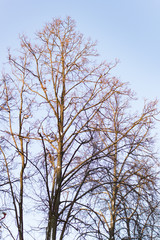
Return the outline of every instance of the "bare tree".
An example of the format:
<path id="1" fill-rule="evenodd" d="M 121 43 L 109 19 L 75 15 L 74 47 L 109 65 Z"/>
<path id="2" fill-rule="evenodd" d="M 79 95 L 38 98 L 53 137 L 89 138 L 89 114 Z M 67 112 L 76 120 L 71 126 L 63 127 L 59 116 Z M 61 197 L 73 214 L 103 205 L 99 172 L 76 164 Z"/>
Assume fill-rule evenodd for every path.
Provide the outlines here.
<path id="1" fill-rule="evenodd" d="M 97 56 L 95 49 L 95 44 L 89 40 L 85 40 L 82 34 L 75 31 L 75 25 L 73 20 L 66 18 L 66 20 L 55 19 L 51 24 L 47 24 L 43 30 L 37 33 L 36 45 L 31 44 L 27 38 L 23 36 L 21 39 L 21 56 L 18 60 L 9 54 L 9 59 L 12 69 L 11 79 L 14 78 L 14 82 L 18 80 L 21 87 L 20 93 L 21 97 L 18 116 L 19 120 L 19 133 L 15 133 L 12 128 L 11 108 L 8 103 L 8 109 L 10 128 L 9 133 L 12 138 L 14 146 L 17 150 L 21 158 L 20 191 L 20 198 L 19 202 L 20 212 L 20 217 L 18 217 L 14 192 L 12 189 L 12 181 L 9 179 L 19 232 L 19 237 L 23 231 L 22 209 L 23 211 L 23 181 L 22 181 L 27 159 L 26 157 L 27 153 L 23 145 L 24 140 L 27 146 L 29 139 L 37 140 L 37 145 L 41 151 L 40 156 L 36 155 L 30 162 L 34 168 L 36 174 L 31 182 L 37 181 L 39 175 L 41 186 L 37 189 L 37 183 L 33 186 L 36 202 L 39 201 L 43 205 L 42 209 L 48 212 L 46 234 L 46 239 L 63 239 L 68 229 L 72 228 L 75 229 L 77 224 L 76 215 L 79 211 L 78 202 L 91 190 L 86 187 L 87 183 L 87 179 L 90 174 L 89 166 L 93 159 L 93 153 L 88 149 L 92 136 L 88 130 L 88 126 L 89 122 L 94 120 L 99 110 L 122 84 L 117 79 L 110 77 L 110 70 L 115 66 L 104 63 L 96 64 L 92 59 Z M 26 118 L 22 109 L 23 102 L 22 93 L 29 97 L 31 103 L 35 102 L 34 123 L 32 123 L 35 128 L 33 132 L 27 131 L 22 133 L 22 125 Z M 6 96 L 9 96 L 6 86 Z M 30 111 L 26 114 L 30 118 Z M 17 141 L 21 142 L 19 147 Z"/>
<path id="2" fill-rule="evenodd" d="M 0 147 L 1 155 L 3 161 L 1 160 L 4 172 L 6 172 L 7 178 L 2 185 L 6 186 L 8 185 L 9 187 L 7 191 L 10 197 L 7 197 L 7 193 L 4 197 L 6 204 L 6 210 L 9 211 L 14 212 L 18 233 L 18 239 L 23 240 L 24 238 L 24 220 L 23 216 L 24 210 L 23 204 L 24 200 L 24 182 L 26 177 L 25 173 L 25 169 L 27 165 L 28 153 L 28 147 L 29 141 L 28 137 L 31 127 L 30 128 L 27 121 L 30 116 L 30 110 L 31 104 L 29 98 L 27 101 L 25 95 L 26 87 L 24 83 L 26 75 L 25 67 L 26 63 L 25 58 L 23 60 L 21 57 L 21 61 L 23 68 L 22 72 L 14 71 L 13 78 L 8 75 L 3 76 L 4 95 L 3 98 L 5 102 L 5 107 L 1 106 L 5 120 L 3 123 L 1 130 L 1 135 L 2 143 Z M 11 234 L 11 230 L 7 227 L 6 227 L 10 234 L 13 239 L 17 239 Z M 11 202 L 13 203 L 13 207 L 7 203 Z"/>
<path id="3" fill-rule="evenodd" d="M 91 198 L 94 203 L 93 207 L 96 211 L 93 211 L 92 217 L 96 223 L 95 228 L 98 226 L 99 235 L 99 239 L 105 239 L 106 237 L 110 240 L 121 239 L 124 234 L 128 235 L 128 239 L 155 239 L 151 236 L 153 221 L 153 217 L 158 209 L 159 205 L 157 201 L 157 189 L 158 171 L 156 168 L 158 165 L 153 149 L 154 136 L 151 136 L 152 129 L 154 125 L 154 119 L 158 113 L 156 109 L 156 101 L 145 104 L 142 113 L 137 114 L 130 113 L 129 103 L 133 96 L 130 90 L 122 90 L 121 88 L 120 93 L 127 93 L 123 95 L 116 91 L 107 102 L 105 108 L 100 109 L 99 112 L 95 127 L 93 125 L 89 126 L 96 131 L 96 138 L 94 139 L 96 148 L 100 150 L 100 146 L 103 144 L 106 148 L 98 158 L 97 171 L 92 181 L 100 187 L 92 193 Z M 155 230 L 155 238 L 156 239 L 157 235 Z M 85 209 L 88 213 L 88 208 Z"/>
<path id="4" fill-rule="evenodd" d="M 35 239 L 39 237 L 49 240 L 72 238 L 77 239 L 121 239 L 123 228 L 125 232 L 128 225 L 126 220 L 129 213 L 127 204 L 134 194 L 138 197 L 145 186 L 147 196 L 149 196 L 151 185 L 155 186 L 155 181 L 152 177 L 153 157 L 152 150 L 148 147 L 152 140 L 149 136 L 153 120 L 156 115 L 156 101 L 145 106 L 142 113 L 136 115 L 125 113 L 128 100 L 132 95 L 122 82 L 111 76 L 111 71 L 117 64 L 109 64 L 105 62 L 98 64 L 95 60 L 97 53 L 95 49 L 96 44 L 90 40 L 86 40 L 83 35 L 76 31 L 74 21 L 68 17 L 63 21 L 59 19 L 55 19 L 36 34 L 36 43 L 30 42 L 27 37 L 21 36 L 20 56 L 16 59 L 9 51 L 9 61 L 11 68 L 11 72 L 3 77 L 4 83 L 6 107 L 3 111 L 7 119 L 6 130 L 1 130 L 3 140 L 10 150 L 0 147 L 2 160 L 5 164 L 9 186 L 8 199 L 11 199 L 15 218 L 18 231 L 18 239 Z M 137 209 L 135 205 L 133 215 L 136 224 L 136 214 L 142 211 L 139 203 Z M 30 224 L 27 220 L 33 211 L 36 215 Z M 17 238 L 11 231 L 10 226 L 6 226 L 13 240 Z M 122 227 L 122 231 L 117 227 L 117 222 Z"/>

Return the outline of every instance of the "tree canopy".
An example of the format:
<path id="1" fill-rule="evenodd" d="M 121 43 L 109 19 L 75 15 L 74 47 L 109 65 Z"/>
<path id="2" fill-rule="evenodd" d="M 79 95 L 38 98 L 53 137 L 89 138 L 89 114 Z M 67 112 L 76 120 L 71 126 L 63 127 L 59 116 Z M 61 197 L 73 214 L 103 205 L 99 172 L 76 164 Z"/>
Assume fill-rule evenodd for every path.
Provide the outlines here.
<path id="1" fill-rule="evenodd" d="M 35 38 L 32 42 L 25 36 L 20 37 L 20 49 L 14 57 L 10 50 L 8 56 L 8 69 L 1 77 L 0 119 L 1 123 L 0 168 L 2 173 L 0 177 L 1 209 L 6 215 L 5 219 L 1 221 L 3 238 L 17 240 L 32 239 L 58 240 L 73 239 L 77 240 L 104 239 L 112 240 L 129 239 L 147 240 L 160 239 L 158 222 L 159 218 L 158 163 L 154 146 L 154 134 L 153 129 L 158 112 L 157 107 L 157 101 L 146 101 L 142 110 L 135 111 L 133 107 L 136 100 L 132 91 L 129 86 L 112 75 L 112 70 L 118 63 L 97 62 L 99 58 L 96 49 L 96 44 L 89 39 L 85 39 L 83 35 L 76 30 L 75 22 L 68 16 L 65 20 L 55 19 L 50 23 L 46 24 L 42 30 L 36 33 Z"/>

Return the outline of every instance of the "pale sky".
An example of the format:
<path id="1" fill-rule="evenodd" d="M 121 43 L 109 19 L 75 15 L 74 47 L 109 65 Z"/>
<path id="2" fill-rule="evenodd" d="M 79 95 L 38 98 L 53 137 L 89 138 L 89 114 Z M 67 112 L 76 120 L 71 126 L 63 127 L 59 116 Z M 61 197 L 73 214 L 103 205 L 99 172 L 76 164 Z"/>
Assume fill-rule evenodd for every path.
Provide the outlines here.
<path id="1" fill-rule="evenodd" d="M 34 33 L 42 28 L 46 22 L 52 21 L 52 18 L 70 16 L 77 22 L 77 29 L 87 37 L 98 41 L 98 45 L 97 49 L 100 54 L 100 60 L 114 61 L 115 58 L 119 59 L 120 63 L 114 72 L 122 81 L 129 82 L 132 89 L 137 92 L 140 99 L 145 98 L 151 99 L 154 98 L 159 98 L 160 86 L 160 0 L 83 0 L 79 1 L 75 0 L 0 0 L 0 28 L 1 32 L 0 45 L 0 69 L 4 68 L 2 63 L 6 62 L 7 48 L 14 49 L 18 47 L 18 40 L 19 34 L 25 34 L 32 38 Z"/>
<path id="2" fill-rule="evenodd" d="M 110 62 L 119 59 L 120 63 L 112 73 L 119 77 L 121 81 L 129 82 L 131 88 L 136 91 L 141 103 L 144 98 L 151 100 L 157 98 L 160 100 L 160 0 L 75 0 L 0 0 L 0 72 L 4 67 L 3 63 L 7 62 L 7 48 L 13 49 L 18 48 L 19 40 L 19 34 L 26 34 L 31 40 L 35 32 L 42 29 L 45 23 L 52 21 L 52 18 L 69 16 L 75 20 L 77 25 L 77 29 L 86 36 L 86 38 L 90 37 L 98 42 L 97 48 L 100 55 L 100 60 L 107 60 Z M 157 128 L 160 129 L 160 123 Z"/>

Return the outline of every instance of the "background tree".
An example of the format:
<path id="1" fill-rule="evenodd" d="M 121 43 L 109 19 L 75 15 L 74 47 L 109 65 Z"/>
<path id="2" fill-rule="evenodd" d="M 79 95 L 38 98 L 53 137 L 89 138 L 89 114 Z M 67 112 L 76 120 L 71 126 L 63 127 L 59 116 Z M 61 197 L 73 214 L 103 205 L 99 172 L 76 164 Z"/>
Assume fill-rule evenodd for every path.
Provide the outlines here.
<path id="1" fill-rule="evenodd" d="M 156 226 L 155 223 L 154 217 L 158 216 L 156 212 L 158 210 L 159 204 L 157 200 L 158 188 L 157 182 L 158 178 L 158 170 L 154 167 L 158 164 L 153 149 L 154 137 L 150 136 L 154 125 L 154 118 L 158 113 L 156 109 L 156 101 L 145 104 L 142 113 L 138 113 L 134 114 L 130 112 L 129 104 L 133 98 L 133 95 L 130 90 L 124 89 L 124 85 L 120 91 L 120 93 L 127 93 L 123 95 L 116 91 L 107 102 L 105 108 L 101 108 L 99 111 L 97 120 L 94 127 L 93 122 L 90 127 L 96 132 L 95 146 L 98 151 L 104 146 L 107 148 L 98 157 L 97 166 L 97 170 L 92 180 L 100 186 L 93 191 L 91 197 L 94 209 L 92 217 L 96 223 L 95 227 L 98 231 L 99 239 L 108 239 L 112 240 L 117 239 L 121 239 L 125 234 L 130 239 L 157 239 L 157 231 L 155 230 L 153 235 L 153 230 L 152 225 Z M 86 212 L 90 215 L 89 209 L 85 208 Z"/>
<path id="2" fill-rule="evenodd" d="M 26 99 L 26 87 L 24 83 L 26 75 L 25 66 L 26 68 L 26 58 L 20 58 L 21 63 L 24 68 L 20 71 L 14 71 L 12 76 L 7 75 L 3 76 L 3 85 L 4 87 L 3 98 L 5 102 L 5 107 L 2 106 L 3 115 L 5 120 L 1 132 L 2 139 L 3 145 L 0 146 L 1 154 L 3 161 L 2 165 L 3 169 L 6 173 L 7 177 L 7 181 L 9 188 L 7 191 L 9 194 L 9 198 L 5 196 L 6 206 L 11 201 L 14 205 L 6 208 L 10 211 L 14 211 L 18 234 L 19 239 L 24 240 L 24 217 L 23 219 L 24 211 L 24 183 L 27 177 L 27 174 L 25 174 L 25 169 L 27 165 L 28 155 L 28 147 L 29 141 L 28 136 L 31 129 L 32 128 L 29 124 L 29 119 L 31 116 L 31 104 L 30 99 Z M 16 239 L 11 232 L 12 232 L 8 226 L 6 227 L 13 239 Z M 14 68 L 14 64 L 12 67 Z"/>

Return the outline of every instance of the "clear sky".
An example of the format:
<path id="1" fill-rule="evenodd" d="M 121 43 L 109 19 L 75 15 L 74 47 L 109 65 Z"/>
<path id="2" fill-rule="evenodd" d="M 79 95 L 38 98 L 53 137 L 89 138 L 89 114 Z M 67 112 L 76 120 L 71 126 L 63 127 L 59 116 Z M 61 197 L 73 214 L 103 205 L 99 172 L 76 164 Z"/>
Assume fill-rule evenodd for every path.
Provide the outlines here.
<path id="1" fill-rule="evenodd" d="M 18 45 L 18 38 L 19 34 L 26 33 L 31 39 L 35 31 L 40 30 L 46 22 L 50 22 L 55 17 L 62 17 L 70 16 L 76 21 L 78 30 L 83 33 L 86 37 L 90 37 L 94 40 L 98 40 L 98 50 L 101 56 L 100 58 L 111 61 L 117 58 L 121 61 L 115 72 L 118 77 L 123 81 L 129 82 L 132 89 L 135 90 L 140 98 L 147 98 L 151 99 L 155 97 L 159 98 L 160 86 L 160 0 L 79 0 L 81 1 L 73 0 L 0 0 L 0 29 L 1 33 L 0 44 L 0 69 L 3 69 L 3 64 L 6 60 L 7 52 L 7 48 L 15 49 Z"/>
<path id="2" fill-rule="evenodd" d="M 98 42 L 98 51 L 102 60 L 113 61 L 118 58 L 120 62 L 115 71 L 115 73 L 122 81 L 130 83 L 130 87 L 137 93 L 141 103 L 144 98 L 151 99 L 158 98 L 160 101 L 160 0 L 0 0 L 0 72 L 7 59 L 7 48 L 14 49 L 18 47 L 19 39 L 19 34 L 25 34 L 32 38 L 35 32 L 41 29 L 46 22 L 52 21 L 52 18 L 70 16 L 76 21 L 78 30 L 83 33 L 86 37 L 90 37 Z M 157 127 L 160 131 L 160 126 Z"/>

